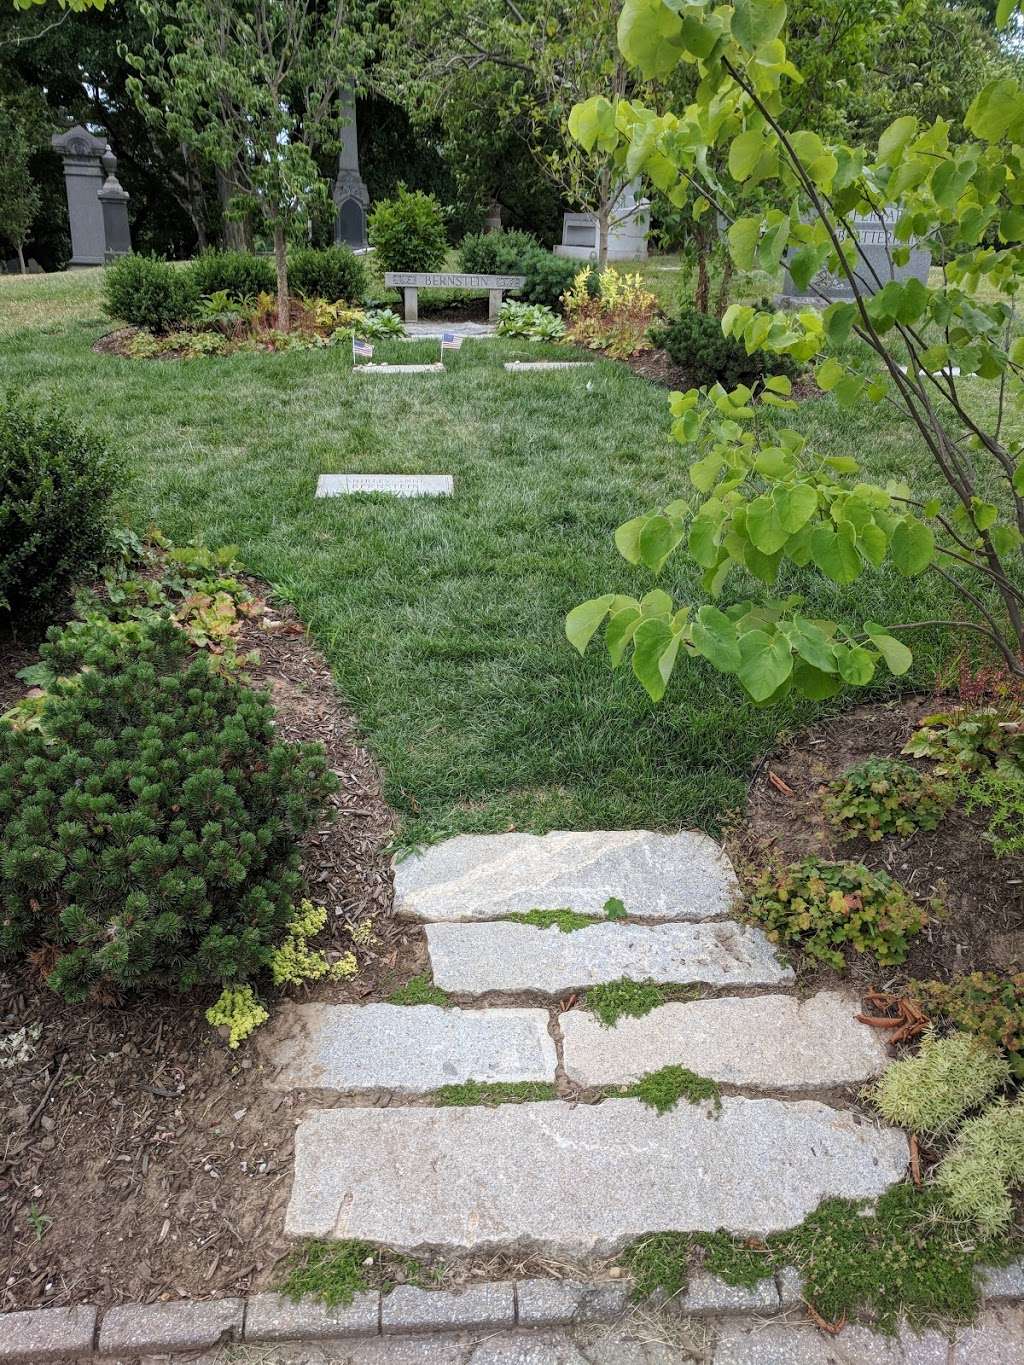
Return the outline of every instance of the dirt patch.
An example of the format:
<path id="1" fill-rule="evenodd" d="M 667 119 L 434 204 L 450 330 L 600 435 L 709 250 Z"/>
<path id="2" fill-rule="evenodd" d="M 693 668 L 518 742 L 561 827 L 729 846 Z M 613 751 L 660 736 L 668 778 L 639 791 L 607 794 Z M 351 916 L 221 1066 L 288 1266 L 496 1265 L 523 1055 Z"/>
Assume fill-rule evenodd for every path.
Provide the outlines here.
<path id="1" fill-rule="evenodd" d="M 983 837 L 985 817 L 951 810 L 934 833 L 919 832 L 910 838 L 887 837 L 875 844 L 863 839 L 840 841 L 823 816 L 822 798 L 826 784 L 857 763 L 874 755 L 897 755 L 922 717 L 942 706 L 933 696 L 859 707 L 802 734 L 763 763 L 751 787 L 746 828 L 734 832 L 729 842 L 737 865 L 748 873 L 770 856 L 784 863 L 812 855 L 833 860 L 854 860 L 890 874 L 922 902 L 939 902 L 924 933 L 912 941 L 908 960 L 898 968 L 879 968 L 871 958 L 852 958 L 844 978 L 854 985 L 898 985 L 911 978 L 947 979 L 972 970 L 1019 971 L 1024 967 L 1024 858 L 997 858 Z M 825 984 L 836 980 L 832 971 L 805 969 L 806 984 Z M 793 793 L 781 790 L 779 780 Z"/>
<path id="2" fill-rule="evenodd" d="M 65 1005 L 27 965 L 0 974 L 0 1048 L 0 1311 L 87 1301 L 101 1303 L 247 1292 L 272 1280 L 274 1264 L 287 1250 L 280 1232 L 290 1184 L 294 1130 L 302 1110 L 301 1097 L 269 1090 L 257 1049 L 229 1052 L 204 1019 L 209 994 L 182 998 L 169 993 L 137 1003 Z M 422 966 L 422 931 L 394 921 L 388 851 L 394 817 L 380 795 L 380 776 L 334 690 L 329 668 L 290 609 L 275 603 L 259 618 L 246 622 L 240 645 L 262 654 L 251 683 L 271 690 L 282 737 L 321 742 L 342 786 L 333 800 L 335 814 L 305 840 L 304 870 L 312 896 L 327 907 L 332 937 L 346 950 L 353 947 L 348 927 L 372 919 L 372 941 L 356 948 L 360 973 L 349 981 L 288 991 L 293 998 L 340 1002 L 382 998 Z M 0 704 L 6 709 L 25 690 L 14 674 L 36 658 L 31 649 L 0 645 Z"/>

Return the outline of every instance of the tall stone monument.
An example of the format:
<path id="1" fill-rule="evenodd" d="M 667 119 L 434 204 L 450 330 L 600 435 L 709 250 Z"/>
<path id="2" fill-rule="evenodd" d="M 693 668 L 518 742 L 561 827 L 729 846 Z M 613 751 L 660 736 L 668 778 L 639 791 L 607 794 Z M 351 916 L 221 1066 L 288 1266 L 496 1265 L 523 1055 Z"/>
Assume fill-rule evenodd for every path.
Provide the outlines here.
<path id="1" fill-rule="evenodd" d="M 333 193 L 336 212 L 334 240 L 336 244 L 346 244 L 354 250 L 365 250 L 367 246 L 366 219 L 369 202 L 368 190 L 360 175 L 358 157 L 358 141 L 354 92 L 350 87 L 342 99 L 342 114 L 344 121 L 341 133 L 341 149 L 339 153 L 338 172 Z"/>
<path id="2" fill-rule="evenodd" d="M 116 160 L 106 140 L 91 133 L 80 124 L 61 134 L 53 134 L 51 145 L 62 156 L 72 245 L 71 269 L 103 265 L 131 250 L 127 210 L 128 196 L 115 177 Z"/>

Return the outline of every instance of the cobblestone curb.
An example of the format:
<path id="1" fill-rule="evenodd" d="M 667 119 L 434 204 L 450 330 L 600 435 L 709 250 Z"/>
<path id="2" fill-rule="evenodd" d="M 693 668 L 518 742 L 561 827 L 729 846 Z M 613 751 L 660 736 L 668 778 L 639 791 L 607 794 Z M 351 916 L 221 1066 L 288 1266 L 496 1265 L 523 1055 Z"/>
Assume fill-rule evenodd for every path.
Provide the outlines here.
<path id="1" fill-rule="evenodd" d="M 297 1302 L 272 1292 L 249 1297 L 116 1306 L 102 1312 L 90 1305 L 0 1314 L 0 1365 L 41 1365 L 45 1362 L 100 1360 L 199 1352 L 230 1343 L 323 1342 L 484 1329 L 503 1333 L 516 1328 L 549 1328 L 617 1322 L 627 1312 L 629 1288 L 627 1281 L 582 1282 L 569 1280 L 537 1279 L 472 1284 L 456 1290 L 427 1290 L 402 1285 L 386 1296 L 374 1291 L 357 1294 L 350 1305 L 329 1308 L 311 1296 Z M 685 1294 L 664 1307 L 681 1316 L 723 1319 L 730 1340 L 739 1341 L 755 1319 L 759 1323 L 802 1304 L 800 1276 L 789 1267 L 750 1290 L 734 1287 L 707 1273 L 694 1273 Z M 1024 1257 L 1006 1267 L 984 1270 L 980 1288 L 987 1305 L 1024 1304 Z"/>

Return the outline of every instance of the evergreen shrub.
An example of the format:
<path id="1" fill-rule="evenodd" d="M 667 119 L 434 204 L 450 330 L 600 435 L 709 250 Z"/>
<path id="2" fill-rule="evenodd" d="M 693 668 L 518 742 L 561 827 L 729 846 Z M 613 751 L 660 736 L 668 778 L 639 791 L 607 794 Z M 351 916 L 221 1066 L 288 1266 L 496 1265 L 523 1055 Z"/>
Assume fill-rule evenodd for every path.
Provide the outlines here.
<path id="1" fill-rule="evenodd" d="M 117 460 L 101 442 L 73 423 L 61 409 L 42 406 L 14 396 L 0 399 L 0 627 L 8 626 L 26 634 L 41 633 L 73 581 L 93 570 L 107 548 L 112 491 L 123 475 Z"/>
<path id="2" fill-rule="evenodd" d="M 190 661 L 188 641 L 170 621 L 153 622 L 146 651 L 113 646 L 104 653 L 89 639 L 89 668 L 56 679 L 32 724 L 0 723 L 0 961 L 31 957 L 54 989 L 71 1002 L 83 1000 L 98 988 L 134 991 L 163 987 L 185 990 L 204 984 L 238 985 L 265 967 L 292 919 L 300 889 L 298 840 L 316 823 L 335 784 L 318 746 L 278 742 L 269 698 L 213 672 L 205 655 Z M 84 659 L 60 632 L 40 654 L 65 670 Z"/>

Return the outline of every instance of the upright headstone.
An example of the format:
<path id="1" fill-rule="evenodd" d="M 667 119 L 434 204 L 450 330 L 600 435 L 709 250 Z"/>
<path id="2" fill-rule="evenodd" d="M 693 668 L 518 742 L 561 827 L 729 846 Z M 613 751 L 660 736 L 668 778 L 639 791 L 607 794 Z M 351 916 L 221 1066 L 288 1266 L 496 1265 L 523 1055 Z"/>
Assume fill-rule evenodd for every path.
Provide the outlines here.
<path id="1" fill-rule="evenodd" d="M 489 234 L 502 231 L 503 226 L 502 221 L 502 206 L 497 200 L 492 200 L 485 221 L 484 229 L 485 233 Z"/>
<path id="2" fill-rule="evenodd" d="M 612 221 L 609 228 L 607 257 L 609 261 L 644 260 L 648 254 L 647 241 L 650 223 L 649 200 L 637 198 L 639 181 L 633 181 L 624 187 L 612 212 Z M 597 217 L 594 213 L 568 213 L 563 214 L 563 241 L 553 249 L 556 255 L 587 261 L 597 261 L 599 254 L 599 227 Z"/>
<path id="3" fill-rule="evenodd" d="M 927 285 L 931 259 L 931 251 L 914 243 L 898 243 L 893 235 L 898 213 L 894 208 L 878 214 L 856 214 L 849 217 L 850 226 L 856 235 L 861 251 L 853 265 L 853 272 L 861 289 L 868 293 L 875 293 L 890 281 L 901 281 L 914 277 Z M 829 301 L 848 300 L 854 297 L 852 286 L 845 275 L 836 275 L 825 269 L 818 272 L 804 290 L 797 287 L 787 268 L 783 288 L 783 298 L 803 302 L 823 302 L 822 295 Z M 891 252 L 899 245 L 910 245 L 910 256 L 906 265 L 895 265 Z"/>
<path id="4" fill-rule="evenodd" d="M 106 242 L 103 206 L 98 196 L 104 181 L 101 159 L 107 148 L 107 140 L 95 136 L 82 126 L 76 126 L 62 134 L 54 134 L 50 141 L 53 148 L 62 155 L 72 244 L 71 269 L 104 265 L 106 257 Z"/>
<path id="5" fill-rule="evenodd" d="M 128 206 L 129 196 L 116 177 L 117 160 L 108 144 L 101 161 L 106 177 L 97 197 L 101 203 L 105 242 L 105 263 L 109 263 L 121 256 L 130 254 L 132 250 L 128 217 Z"/>
<path id="6" fill-rule="evenodd" d="M 349 246 L 354 250 L 365 250 L 367 246 L 366 219 L 370 196 L 359 172 L 358 151 L 358 140 L 354 91 L 349 87 L 342 101 L 343 124 L 337 176 L 332 197 L 336 206 L 335 243 Z"/>

